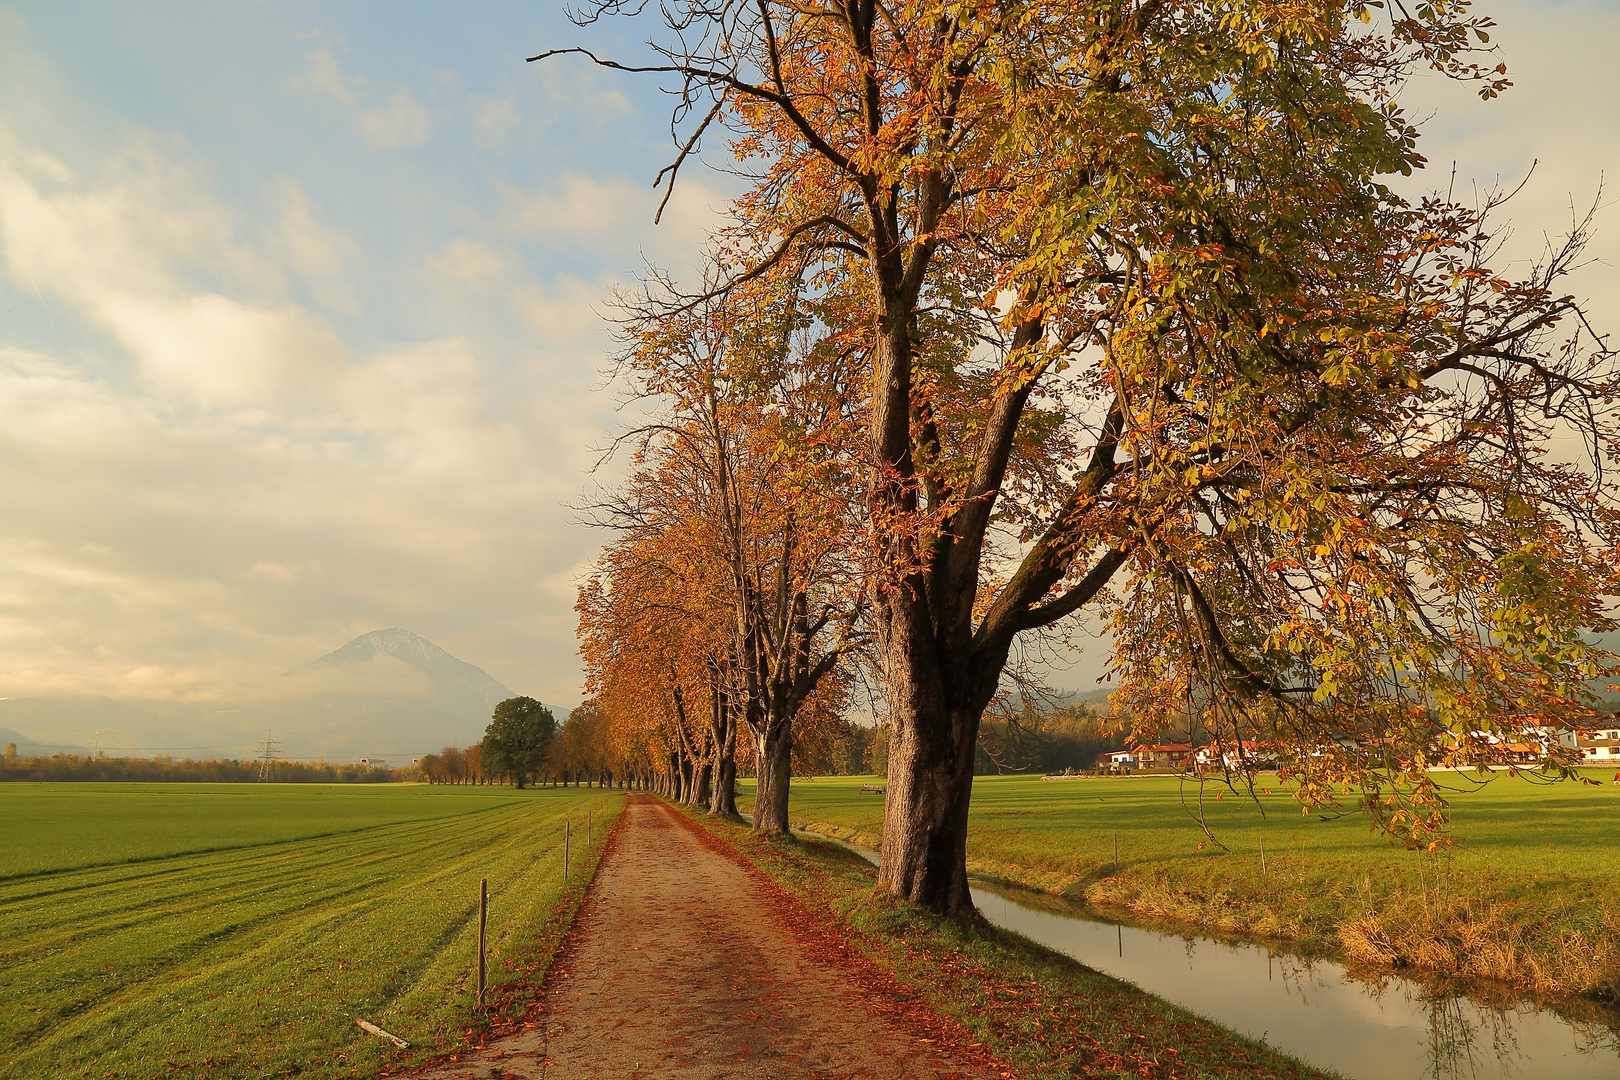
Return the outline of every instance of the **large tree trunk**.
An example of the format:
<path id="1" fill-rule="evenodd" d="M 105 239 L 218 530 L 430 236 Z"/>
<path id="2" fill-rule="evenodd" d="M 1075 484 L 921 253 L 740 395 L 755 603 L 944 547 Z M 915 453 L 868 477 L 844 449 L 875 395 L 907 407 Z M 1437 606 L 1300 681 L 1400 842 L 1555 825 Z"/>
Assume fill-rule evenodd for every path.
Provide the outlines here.
<path id="1" fill-rule="evenodd" d="M 979 720 L 994 691 L 1001 667 L 973 663 L 973 604 L 977 591 L 976 559 L 964 569 L 939 551 L 930 566 L 916 546 L 916 534 L 901 528 L 886 538 L 892 566 L 911 567 L 889 584 L 880 601 L 881 645 L 891 726 L 879 881 L 896 896 L 949 915 L 973 912 L 965 865 L 967 821 Z M 907 332 L 911 305 L 895 291 L 884 297 L 888 313 L 877 328 L 871 450 L 879 478 L 871 494 L 876 514 L 905 520 L 919 513 L 918 487 L 904 479 L 915 476 L 911 423 L 911 345 Z M 878 277 L 884 283 L 899 282 L 897 267 L 880 263 Z"/>
<path id="2" fill-rule="evenodd" d="M 927 607 L 904 592 L 895 592 L 885 605 L 882 642 L 891 722 L 880 879 L 896 896 L 950 915 L 973 912 L 966 871 L 966 838 L 978 734 L 982 713 L 994 695 L 1008 649 L 998 643 L 952 653 L 940 648 Z"/>
<path id="3" fill-rule="evenodd" d="M 758 770 L 753 825 L 754 832 L 782 835 L 789 835 L 788 801 L 791 772 L 792 724 L 782 720 L 769 720 L 754 736 Z"/>
<path id="4" fill-rule="evenodd" d="M 930 715 L 895 716 L 890 742 L 879 880 L 898 896 L 949 915 L 973 911 L 965 868 L 968 813 L 972 787 L 974 755 L 981 709 L 943 709 Z"/>

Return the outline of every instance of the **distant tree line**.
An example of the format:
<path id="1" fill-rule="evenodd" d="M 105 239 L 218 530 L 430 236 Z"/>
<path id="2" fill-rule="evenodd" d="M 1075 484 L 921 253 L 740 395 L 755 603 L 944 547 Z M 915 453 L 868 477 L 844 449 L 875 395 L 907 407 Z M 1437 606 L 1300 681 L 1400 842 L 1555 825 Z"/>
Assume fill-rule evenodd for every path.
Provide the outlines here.
<path id="1" fill-rule="evenodd" d="M 466 747 L 447 746 L 437 753 L 425 755 L 397 773 L 401 779 L 442 785 L 508 783 L 518 786 L 619 786 L 664 791 L 677 799 L 685 788 L 671 777 L 686 774 L 686 788 L 698 786 L 693 761 L 653 761 L 643 747 L 629 747 L 617 740 L 607 713 L 593 700 L 583 703 L 560 725 L 550 709 L 532 698 L 517 697 L 499 703 L 482 742 Z M 795 769 L 806 775 L 871 773 L 879 737 L 878 729 L 835 718 L 817 727 L 794 750 Z M 746 746 L 739 748 L 739 762 L 744 776 L 753 773 L 753 757 Z"/>
<path id="2" fill-rule="evenodd" d="M 13 743 L 8 745 L 0 765 L 0 781 L 63 782 L 197 782 L 230 783 L 259 781 L 262 762 L 249 759 L 176 759 L 165 754 L 146 758 L 67 754 L 21 756 Z M 281 783 L 382 783 L 396 779 L 395 771 L 361 764 L 276 761 L 271 764 L 270 781 Z"/>
<path id="3" fill-rule="evenodd" d="M 1024 701 L 1020 708 L 991 708 L 981 720 L 975 765 L 975 774 L 1094 772 L 1100 755 L 1125 748 L 1128 732 L 1119 724 L 1097 715 L 1089 706 L 1074 704 L 1047 711 L 1039 710 L 1032 702 Z"/>
<path id="4" fill-rule="evenodd" d="M 401 771 L 405 779 L 434 784 L 482 784 L 493 782 L 484 772 L 480 745 L 475 744 L 464 748 L 448 745 L 436 754 L 427 754 L 416 760 L 413 765 Z"/>
<path id="5" fill-rule="evenodd" d="M 403 772 L 404 778 L 432 784 L 473 784 L 510 783 L 520 788 L 536 785 L 610 786 L 625 780 L 625 772 L 606 749 L 607 739 L 602 715 L 588 703 L 573 711 L 566 723 L 559 725 L 551 710 L 531 697 L 514 697 L 497 704 L 483 741 L 467 747 L 447 746 L 437 754 L 425 755 Z"/>
<path id="6" fill-rule="evenodd" d="M 273 761 L 269 780 L 280 783 L 376 783 L 404 780 L 444 785 L 624 786 L 660 790 L 679 800 L 684 790 L 701 786 L 701 762 L 656 762 L 616 741 L 606 713 L 593 701 L 586 701 L 560 726 L 549 708 L 529 697 L 504 700 L 497 708 L 484 740 L 466 747 L 447 746 L 399 770 L 365 764 Z M 1106 727 L 1087 706 L 1072 706 L 1042 713 L 1026 702 L 1021 712 L 985 716 L 975 770 L 978 774 L 1094 769 L 1098 754 L 1123 747 L 1123 733 Z M 20 755 L 15 744 L 8 744 L 0 765 L 0 782 L 257 782 L 262 763 L 252 759 L 176 759 L 168 755 L 139 758 L 88 754 Z M 887 729 L 831 717 L 804 732 L 805 736 L 793 749 L 794 771 L 801 775 L 885 775 L 887 762 Z M 744 777 L 755 773 L 753 756 L 746 744 L 738 747 L 738 769 Z"/>

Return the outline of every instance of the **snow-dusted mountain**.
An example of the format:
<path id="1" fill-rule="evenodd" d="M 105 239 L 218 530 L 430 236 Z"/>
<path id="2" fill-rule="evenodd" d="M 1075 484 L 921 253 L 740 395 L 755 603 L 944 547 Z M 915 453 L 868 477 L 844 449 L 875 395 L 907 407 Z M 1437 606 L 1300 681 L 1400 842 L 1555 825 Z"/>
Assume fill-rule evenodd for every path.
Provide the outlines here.
<path id="1" fill-rule="evenodd" d="M 361 635 L 342 647 L 320 658 L 304 670 L 322 668 L 332 671 L 351 671 L 372 674 L 380 661 L 397 661 L 427 679 L 433 694 L 472 698 L 484 703 L 488 712 L 500 701 L 513 696 L 512 692 L 480 668 L 455 657 L 434 643 L 408 630 L 391 627 Z"/>
<path id="2" fill-rule="evenodd" d="M 285 674 L 277 696 L 263 700 L 201 703 L 147 702 L 85 697 L 43 697 L 0 700 L 0 727 L 12 728 L 32 742 L 96 747 L 111 755 L 169 753 L 177 757 L 253 756 L 253 742 L 271 735 L 283 757 L 340 760 L 380 758 L 395 766 L 448 745 L 466 746 L 481 739 L 496 704 L 515 693 L 487 673 L 407 629 L 393 628 L 366 633 L 332 652 Z"/>

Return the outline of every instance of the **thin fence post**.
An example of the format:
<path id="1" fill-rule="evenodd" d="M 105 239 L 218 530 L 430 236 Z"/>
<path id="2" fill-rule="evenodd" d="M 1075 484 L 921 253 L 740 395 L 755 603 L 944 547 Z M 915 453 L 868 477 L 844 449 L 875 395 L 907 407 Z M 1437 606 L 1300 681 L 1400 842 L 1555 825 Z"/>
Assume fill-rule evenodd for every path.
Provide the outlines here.
<path id="1" fill-rule="evenodd" d="M 1262 865 L 1262 871 L 1263 875 L 1267 873 L 1267 868 L 1263 837 L 1261 837 L 1259 842 L 1260 854 Z"/>
<path id="2" fill-rule="evenodd" d="M 478 1005 L 481 1010 L 485 1004 L 486 980 L 486 933 L 487 911 L 487 879 L 480 879 L 479 898 L 478 979 Z"/>

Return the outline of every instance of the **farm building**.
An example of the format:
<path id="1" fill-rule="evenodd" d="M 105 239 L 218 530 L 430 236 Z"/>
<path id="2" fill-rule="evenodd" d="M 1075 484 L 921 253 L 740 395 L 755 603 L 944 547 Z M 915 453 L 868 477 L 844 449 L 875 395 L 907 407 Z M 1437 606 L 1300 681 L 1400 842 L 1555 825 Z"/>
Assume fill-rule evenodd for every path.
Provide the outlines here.
<path id="1" fill-rule="evenodd" d="M 1573 730 L 1563 740 L 1567 746 L 1580 750 L 1584 760 L 1605 764 L 1620 763 L 1620 727 L 1608 726 L 1599 726 Z M 1612 716 L 1604 718 L 1612 725 L 1617 722 L 1617 717 Z"/>
<path id="2" fill-rule="evenodd" d="M 1099 755 L 1098 768 L 1114 772 L 1180 768 L 1188 764 L 1194 751 L 1190 744 L 1178 743 L 1146 746 Z"/>

